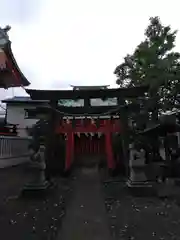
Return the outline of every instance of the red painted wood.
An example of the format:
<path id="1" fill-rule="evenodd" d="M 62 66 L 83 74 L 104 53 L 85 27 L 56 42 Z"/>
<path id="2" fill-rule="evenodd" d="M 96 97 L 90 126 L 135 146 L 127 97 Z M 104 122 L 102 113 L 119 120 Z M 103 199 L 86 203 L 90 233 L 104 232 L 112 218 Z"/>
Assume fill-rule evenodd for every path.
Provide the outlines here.
<path id="1" fill-rule="evenodd" d="M 93 154 L 93 143 L 91 135 L 88 139 L 88 144 L 89 142 L 88 146 L 89 144 L 89 153 L 92 154 Z"/>
<path id="2" fill-rule="evenodd" d="M 7 63 L 8 69 L 9 67 L 11 71 L 14 76 L 17 86 L 21 86 L 22 85 L 20 81 L 20 77 L 19 74 L 16 69 L 14 69 L 13 65 L 9 59 L 8 58 Z"/>
<path id="3" fill-rule="evenodd" d="M 115 163 L 113 154 L 112 143 L 111 132 L 109 131 L 110 132 L 106 132 L 105 135 L 105 146 L 107 158 L 107 164 L 109 169 L 114 169 L 115 167 Z M 107 120 L 106 122 L 107 130 L 111 125 L 111 124 L 110 120 Z"/>
<path id="4" fill-rule="evenodd" d="M 100 126 L 98 129 L 95 124 L 91 124 L 91 122 L 87 120 L 86 124 L 82 124 L 82 120 L 77 120 L 76 125 L 76 127 L 72 128 L 72 123 L 68 124 L 64 122 L 63 126 L 59 124 L 60 125 L 56 127 L 56 133 L 66 133 L 67 135 L 66 146 L 66 162 L 65 166 L 66 170 L 69 170 L 72 164 L 73 158 L 74 158 L 74 154 L 98 154 L 96 153 L 102 154 L 106 153 L 107 157 L 107 164 L 109 169 L 114 169 L 116 164 L 114 159 L 112 145 L 111 133 L 114 132 L 120 132 L 121 128 L 119 122 L 119 120 L 101 120 L 100 122 Z M 91 132 L 95 133 L 97 132 L 101 132 L 106 135 L 105 136 L 105 143 L 104 140 L 104 136 L 99 139 L 93 139 L 92 141 L 91 136 L 87 137 L 83 134 L 77 141 L 74 141 L 74 134 L 77 132 L 82 133 Z"/>
<path id="5" fill-rule="evenodd" d="M 75 141 L 74 137 L 74 133 L 72 131 L 71 136 L 71 145 L 72 143 L 71 152 L 71 165 L 73 163 L 74 159 L 74 150 L 75 144 L 74 146 Z"/>
<path id="6" fill-rule="evenodd" d="M 16 133 L 12 133 L 0 132 L 0 136 L 17 136 L 17 134 Z"/>
<path id="7" fill-rule="evenodd" d="M 70 143 L 69 136 L 67 136 L 66 141 L 66 153 L 65 168 L 66 172 L 70 167 L 70 150 L 69 152 Z"/>
<path id="8" fill-rule="evenodd" d="M 77 155 L 81 153 L 81 138 L 77 138 L 79 139 L 76 139 L 75 144 L 75 154 L 77 154 Z"/>
<path id="9" fill-rule="evenodd" d="M 90 150 L 89 142 L 89 138 L 87 137 L 85 137 L 85 148 L 83 153 L 86 154 L 86 153 L 89 154 L 89 148 Z"/>
<path id="10" fill-rule="evenodd" d="M 82 123 L 83 121 L 78 119 L 77 121 L 76 119 L 76 125 L 73 129 L 72 126 L 73 125 L 65 123 L 65 120 L 62 126 L 60 123 L 59 123 L 56 128 L 56 133 L 66 133 L 69 131 L 77 132 L 81 133 L 90 132 L 96 133 L 97 132 L 104 132 L 102 133 L 109 132 L 120 132 L 121 128 L 119 121 L 120 123 L 120 121 L 116 119 L 111 121 L 110 123 L 110 120 L 100 120 L 100 125 L 98 129 L 95 124 L 91 124 L 91 121 L 86 119 L 86 124 Z M 106 122 L 108 121 L 109 122 L 108 127 L 106 123 Z"/>
<path id="11" fill-rule="evenodd" d="M 68 132 L 66 142 L 66 154 L 65 169 L 66 171 L 69 170 L 72 164 L 74 152 L 73 153 L 74 145 L 74 136 L 73 132 Z"/>
<path id="12" fill-rule="evenodd" d="M 104 133 L 107 132 L 120 132 L 120 126 L 115 126 L 113 127 L 112 125 L 108 127 L 108 128 L 104 126 L 99 128 L 92 128 L 91 126 L 87 127 L 80 126 L 73 129 L 72 130 L 73 133 L 79 132 L 80 133 L 86 133 L 91 132 L 95 133 L 100 132 Z M 67 133 L 69 131 L 69 127 L 64 127 L 58 126 L 56 129 L 56 133 Z"/>
<path id="13" fill-rule="evenodd" d="M 107 164 L 109 169 L 114 169 L 115 167 L 115 163 L 113 155 L 112 143 L 111 139 L 111 135 L 110 133 L 106 133 L 105 140 L 105 145 L 107 157 Z"/>

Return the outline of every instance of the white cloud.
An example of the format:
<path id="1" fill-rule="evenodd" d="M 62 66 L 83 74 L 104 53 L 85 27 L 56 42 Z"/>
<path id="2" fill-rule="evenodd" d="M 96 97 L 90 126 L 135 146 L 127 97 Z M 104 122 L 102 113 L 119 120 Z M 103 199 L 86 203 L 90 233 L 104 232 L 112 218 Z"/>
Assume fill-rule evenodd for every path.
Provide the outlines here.
<path id="1" fill-rule="evenodd" d="M 135 0 L 124 1 L 116 0 L 52 0 L 42 2 L 38 17 L 31 21 L 29 20 L 26 24 L 16 23 L 12 24 L 12 29 L 10 33 L 13 51 L 17 61 L 22 70 L 32 84 L 32 88 L 67 88 L 69 84 L 86 85 L 108 84 L 115 85 L 115 78 L 113 71 L 127 53 L 131 53 L 135 47 L 143 38 L 144 29 L 147 26 L 149 17 L 159 15 L 165 24 L 171 24 L 174 29 L 179 29 L 178 17 L 180 3 L 176 0 L 171 0 L 171 13 L 169 10 L 169 2 L 161 0 L 157 1 L 153 0 L 149 1 Z M 177 48 L 180 46 L 178 43 Z"/>

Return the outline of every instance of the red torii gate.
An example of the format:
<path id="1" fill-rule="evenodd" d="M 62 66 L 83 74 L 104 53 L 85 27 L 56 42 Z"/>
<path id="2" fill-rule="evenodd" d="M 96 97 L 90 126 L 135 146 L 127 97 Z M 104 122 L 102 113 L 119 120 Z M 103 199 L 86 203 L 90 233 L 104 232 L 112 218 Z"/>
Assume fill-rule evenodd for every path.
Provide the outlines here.
<path id="1" fill-rule="evenodd" d="M 74 137 L 76 133 L 97 133 L 99 132 L 104 134 L 105 136 L 105 147 L 104 145 L 106 156 L 107 154 L 107 164 L 109 169 L 113 170 L 116 166 L 113 155 L 112 142 L 111 134 L 116 132 L 120 132 L 121 131 L 120 120 L 118 119 L 105 119 L 107 120 L 100 119 L 99 126 L 98 128 L 95 123 L 91 121 L 85 127 L 82 121 L 84 120 L 82 119 L 80 120 L 76 120 L 75 119 L 76 123 L 74 128 L 70 120 L 62 122 L 56 126 L 55 132 L 59 134 L 66 134 L 66 151 L 65 170 L 67 171 L 70 169 L 73 162 L 74 156 L 75 146 Z"/>

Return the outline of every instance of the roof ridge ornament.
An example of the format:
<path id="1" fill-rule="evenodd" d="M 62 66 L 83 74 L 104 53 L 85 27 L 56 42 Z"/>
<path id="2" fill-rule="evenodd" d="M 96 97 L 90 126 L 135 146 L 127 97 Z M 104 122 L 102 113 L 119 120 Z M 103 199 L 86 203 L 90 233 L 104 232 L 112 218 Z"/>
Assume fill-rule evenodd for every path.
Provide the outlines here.
<path id="1" fill-rule="evenodd" d="M 2 28 L 0 26 L 0 48 L 4 48 L 6 44 L 8 44 L 10 42 L 8 33 L 11 28 L 8 24 L 6 27 Z"/>

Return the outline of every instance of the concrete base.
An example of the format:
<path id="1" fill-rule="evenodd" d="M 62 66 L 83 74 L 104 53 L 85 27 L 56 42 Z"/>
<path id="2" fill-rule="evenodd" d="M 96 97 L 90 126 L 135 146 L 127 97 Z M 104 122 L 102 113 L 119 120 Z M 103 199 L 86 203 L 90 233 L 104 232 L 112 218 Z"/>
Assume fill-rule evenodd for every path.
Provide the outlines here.
<path id="1" fill-rule="evenodd" d="M 127 184 L 128 187 L 134 188 L 141 187 L 141 188 L 144 187 L 148 188 L 147 187 L 149 188 L 153 186 L 152 185 L 150 182 L 146 181 L 133 181 L 130 179 L 128 179 Z"/>
<path id="2" fill-rule="evenodd" d="M 25 155 L 27 156 L 20 156 L 8 158 L 9 157 L 5 158 L 0 158 L 0 169 L 3 168 L 5 168 L 15 166 L 28 162 L 30 162 L 30 158 L 29 155 Z"/>
<path id="3" fill-rule="evenodd" d="M 130 179 L 129 178 L 126 184 L 128 188 L 131 192 L 133 195 L 138 196 L 150 196 L 155 195 L 155 191 L 152 184 L 146 181 L 146 182 L 139 181 L 135 181 L 135 182 Z"/>
<path id="4" fill-rule="evenodd" d="M 38 184 L 36 183 L 29 183 L 25 185 L 23 189 L 26 190 L 44 190 L 48 188 L 49 184 L 49 182 L 48 181 L 44 181 L 44 182 Z"/>
<path id="5" fill-rule="evenodd" d="M 52 188 L 52 184 L 51 184 L 47 181 L 43 182 L 45 183 L 38 184 L 34 184 L 30 183 L 25 185 L 22 190 L 21 192 L 21 196 L 33 197 L 37 197 L 41 196 L 45 194 Z"/>

